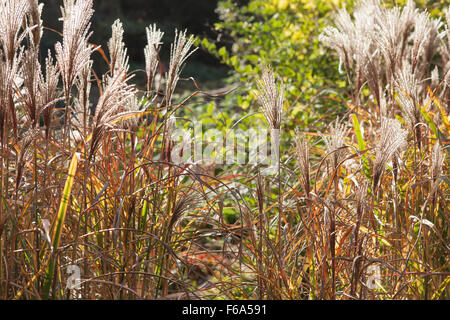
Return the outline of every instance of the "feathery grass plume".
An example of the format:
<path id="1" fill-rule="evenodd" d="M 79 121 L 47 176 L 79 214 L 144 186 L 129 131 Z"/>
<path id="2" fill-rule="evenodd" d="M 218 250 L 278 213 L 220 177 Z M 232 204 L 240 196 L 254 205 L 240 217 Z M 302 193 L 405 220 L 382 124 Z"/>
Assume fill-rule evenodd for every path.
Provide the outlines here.
<path id="1" fill-rule="evenodd" d="M 350 71 L 353 67 L 355 58 L 358 53 L 357 50 L 356 45 L 360 45 L 360 42 L 371 42 L 371 37 L 370 36 L 373 30 L 374 20 L 374 16 L 377 12 L 374 4 L 370 1 L 364 1 L 355 8 L 353 15 L 355 21 L 353 21 L 351 16 L 345 8 L 338 11 L 335 20 L 336 27 L 326 27 L 324 31 L 319 35 L 319 40 L 329 47 L 337 51 L 340 59 L 340 65 L 343 64 L 350 79 Z"/>
<path id="2" fill-rule="evenodd" d="M 420 82 L 417 78 L 415 73 L 413 73 L 412 68 L 407 61 L 405 61 L 402 70 L 397 75 L 395 91 L 397 91 L 398 101 L 403 113 L 404 117 L 414 133 L 416 141 L 420 150 L 422 147 L 422 137 L 421 128 L 418 124 L 421 122 L 420 101 L 421 91 L 422 87 Z"/>
<path id="3" fill-rule="evenodd" d="M 257 81 L 257 87 L 259 91 L 257 98 L 260 104 L 260 107 L 270 127 L 271 145 L 271 158 L 272 160 L 271 171 L 276 165 L 279 170 L 280 154 L 280 131 L 282 119 L 282 110 L 285 97 L 284 98 L 285 85 L 280 79 L 276 80 L 274 75 L 273 70 L 270 66 L 265 66 L 260 80 Z"/>
<path id="4" fill-rule="evenodd" d="M 168 241 L 170 241 L 170 236 L 174 230 L 174 228 L 179 221 L 183 214 L 189 210 L 194 208 L 200 202 L 200 198 L 198 194 L 194 193 L 193 189 L 181 194 L 177 199 L 173 207 L 171 216 L 169 221 L 167 231 L 168 229 Z"/>
<path id="5" fill-rule="evenodd" d="M 354 24 L 352 41 L 354 48 L 354 77 L 353 81 L 354 91 L 353 103 L 358 107 L 360 91 L 364 83 L 365 78 L 378 104 L 381 93 L 381 81 L 380 76 L 382 72 L 381 63 L 379 58 L 375 40 L 376 34 L 375 28 L 376 18 L 380 13 L 380 3 L 376 0 L 367 0 L 361 2 L 357 7 L 353 15 L 355 20 Z"/>
<path id="6" fill-rule="evenodd" d="M 355 106 L 359 106 L 359 98 L 361 89 L 364 81 L 364 77 L 366 78 L 375 96 L 375 98 L 379 98 L 380 93 L 379 76 L 378 78 L 379 71 L 379 63 L 377 63 L 376 57 L 373 53 L 373 46 L 369 38 L 365 37 L 365 40 L 360 36 L 355 45 L 355 58 L 354 56 L 355 64 L 354 72 L 353 87 L 354 93 L 353 102 Z M 376 76 L 377 78 L 371 78 Z"/>
<path id="7" fill-rule="evenodd" d="M 378 16 L 377 14 L 377 22 L 375 25 L 377 31 L 377 35 L 375 38 L 379 49 L 384 58 L 386 65 L 386 71 L 388 83 L 392 83 L 397 69 L 402 67 L 402 63 L 405 56 L 409 33 L 414 24 L 417 13 L 414 2 L 410 0 L 408 0 L 407 5 L 402 9 L 397 6 L 390 9 L 382 7 Z"/>
<path id="8" fill-rule="evenodd" d="M 343 63 L 348 79 L 349 83 L 353 83 L 354 89 L 353 103 L 358 103 L 360 90 L 363 84 L 363 77 L 366 77 L 370 82 L 371 87 L 376 88 L 376 98 L 378 98 L 380 93 L 378 81 L 376 82 L 379 67 L 375 58 L 374 33 L 375 17 L 380 10 L 378 1 L 364 1 L 355 8 L 353 15 L 354 21 L 346 9 L 339 10 L 335 20 L 336 27 L 326 27 L 324 31 L 319 36 L 319 40 L 329 47 L 337 51 L 340 61 L 339 69 Z M 354 68 L 353 77 L 351 71 Z"/>
<path id="9" fill-rule="evenodd" d="M 144 50 L 145 55 L 145 59 L 147 79 L 147 90 L 149 93 L 152 89 L 153 84 L 159 63 L 158 57 L 159 49 L 160 44 L 162 44 L 161 40 L 164 34 L 163 32 L 156 28 L 156 23 L 146 28 L 147 44 Z M 159 91 L 159 88 L 155 88 L 156 91 Z"/>
<path id="10" fill-rule="evenodd" d="M 138 95 L 132 95 L 126 102 L 122 107 L 121 111 L 127 113 L 133 114 L 134 113 L 138 113 L 146 109 L 151 106 L 151 101 L 149 100 L 141 100 L 136 96 Z M 140 118 L 136 116 L 125 120 L 122 122 L 122 126 L 125 128 L 134 132 L 137 130 Z"/>
<path id="11" fill-rule="evenodd" d="M 53 112 L 57 101 L 61 100 L 59 89 L 58 91 L 59 75 L 60 75 L 59 68 L 54 62 L 49 50 L 45 63 L 45 77 L 41 77 L 39 86 L 42 109 L 41 112 L 43 117 L 43 121 L 45 126 L 45 133 L 46 139 L 49 139 L 50 133 L 51 124 L 53 116 Z"/>
<path id="12" fill-rule="evenodd" d="M 10 66 L 11 66 L 22 41 L 31 29 L 29 28 L 22 30 L 22 26 L 29 9 L 29 0 L 4 0 L 0 2 L 0 42 L 4 51 L 5 57 Z"/>
<path id="13" fill-rule="evenodd" d="M 115 124 L 114 122 L 120 120 L 121 117 L 134 113 L 135 112 L 120 112 L 121 107 L 127 103 L 136 93 L 136 88 L 126 82 L 134 76 L 129 76 L 127 77 L 125 69 L 117 69 L 113 77 L 106 75 L 104 81 L 104 88 L 103 93 L 100 97 L 96 106 L 93 121 L 93 128 L 89 158 L 90 161 L 100 143 L 103 136 L 108 129 L 114 128 Z"/>
<path id="14" fill-rule="evenodd" d="M 66 108 L 70 108 L 70 102 L 71 90 L 74 84 L 76 78 L 90 60 L 90 56 L 94 50 L 88 43 L 91 33 L 89 33 L 90 24 L 90 20 L 93 14 L 93 0 L 64 0 L 64 5 L 61 9 L 63 24 L 63 42 L 58 42 L 55 46 L 56 58 L 60 67 L 61 74 L 63 82 L 64 92 L 66 103 Z M 67 134 L 70 128 L 70 110 L 67 109 L 65 113 L 65 134 Z"/>
<path id="15" fill-rule="evenodd" d="M 6 120 L 12 117 L 13 129 L 17 130 L 17 121 L 16 123 L 17 112 L 14 101 L 15 93 L 15 89 L 21 86 L 21 80 L 19 76 L 20 61 L 22 60 L 23 54 L 23 48 L 21 48 L 10 65 L 4 58 L 2 50 L 0 48 L 0 136 L 2 139 L 0 141 L 4 142 L 3 138 L 7 138 L 4 135 L 7 125 Z"/>
<path id="16" fill-rule="evenodd" d="M 309 147 L 308 142 L 304 136 L 296 128 L 296 134 L 295 143 L 297 160 L 299 169 L 301 174 L 300 177 L 306 197 L 309 197 L 310 189 L 310 160 Z"/>
<path id="17" fill-rule="evenodd" d="M 96 124 L 103 123 L 107 124 L 109 119 L 114 116 L 127 101 L 129 98 L 133 97 L 136 92 L 134 85 L 130 85 L 127 83 L 133 76 L 126 77 L 126 72 L 124 68 L 116 70 L 119 71 L 112 77 L 107 75 L 104 80 L 104 90 L 97 104 L 94 116 L 94 121 Z"/>
<path id="18" fill-rule="evenodd" d="M 282 190 L 281 171 L 280 144 L 280 140 L 282 117 L 282 110 L 285 97 L 284 98 L 285 85 L 280 79 L 276 80 L 274 74 L 273 69 L 269 66 L 264 66 L 261 79 L 257 81 L 258 92 L 257 97 L 264 115 L 270 127 L 271 143 L 271 157 L 273 162 L 271 166 L 270 171 L 278 169 L 278 226 L 277 230 L 278 248 L 278 254 L 281 260 L 283 256 L 283 238 L 281 225 L 282 223 L 283 205 L 281 196 Z"/>
<path id="19" fill-rule="evenodd" d="M 262 110 L 265 117 L 271 129 L 275 129 L 279 130 L 281 128 L 282 114 L 282 110 L 284 102 L 284 96 L 285 86 L 283 82 L 279 80 L 277 84 L 272 68 L 269 66 L 264 68 L 261 79 L 257 83 L 257 87 L 260 92 L 257 96 Z"/>
<path id="20" fill-rule="evenodd" d="M 443 23 L 438 19 L 432 19 L 427 11 L 417 13 L 415 21 L 413 35 L 412 33 L 413 44 L 411 48 L 411 58 L 412 72 L 415 72 L 416 68 L 420 64 L 421 70 L 420 70 L 422 78 L 426 78 L 430 70 L 432 60 L 439 46 L 440 41 L 444 36 L 445 33 L 440 33 L 439 30 Z"/>
<path id="21" fill-rule="evenodd" d="M 425 44 L 430 31 L 429 26 L 429 20 L 430 18 L 428 12 L 421 12 L 417 14 L 417 15 L 414 27 L 414 31 L 412 35 L 413 43 L 411 50 L 411 68 L 413 73 L 419 62 L 420 57 L 424 55 L 425 48 Z"/>
<path id="22" fill-rule="evenodd" d="M 89 46 L 88 41 L 91 35 L 89 32 L 90 24 L 90 20 L 94 12 L 92 8 L 93 4 L 92 0 L 64 0 L 64 7 L 61 7 L 63 26 L 63 42 L 58 42 L 55 46 L 56 58 L 60 67 L 66 93 L 69 94 L 75 79 L 88 62 L 93 49 Z"/>
<path id="23" fill-rule="evenodd" d="M 397 92 L 399 102 L 403 112 L 403 114 L 409 125 L 413 128 L 416 124 L 420 122 L 421 113 L 420 115 L 419 105 L 418 107 L 422 87 L 420 82 L 416 75 L 412 70 L 412 66 L 405 62 L 402 69 L 398 72 L 395 83 L 396 85 L 395 91 Z"/>
<path id="24" fill-rule="evenodd" d="M 34 27 L 30 34 L 31 43 L 34 48 L 38 49 L 43 33 L 43 22 L 41 18 L 43 8 L 44 4 L 42 2 L 40 5 L 38 0 L 28 0 L 30 7 L 28 14 L 28 24 L 30 27 Z"/>
<path id="25" fill-rule="evenodd" d="M 362 61 L 362 77 L 366 80 L 371 92 L 376 100 L 379 109 L 381 110 L 382 106 L 382 100 L 386 98 L 382 96 L 383 87 L 382 82 L 383 69 L 382 71 L 382 64 L 376 52 L 371 53 L 367 51 L 364 53 L 365 57 Z"/>
<path id="26" fill-rule="evenodd" d="M 40 113 L 42 106 L 39 102 L 40 102 L 40 94 L 39 85 L 42 81 L 43 76 L 41 70 L 41 66 L 38 60 L 38 53 L 35 49 L 30 49 L 25 52 L 23 60 L 22 72 L 24 81 L 23 82 L 23 86 L 25 90 L 25 97 L 21 99 L 24 105 L 33 128 L 37 126 L 39 121 Z"/>
<path id="27" fill-rule="evenodd" d="M 355 20 L 355 25 L 365 33 L 371 33 L 373 29 L 376 22 L 376 18 L 381 12 L 381 5 L 380 0 L 361 0 L 356 6 L 353 13 Z"/>
<path id="28" fill-rule="evenodd" d="M 82 127 L 85 134 L 87 129 L 90 112 L 89 107 L 89 100 L 91 88 L 91 82 L 92 68 L 93 62 L 91 59 L 84 67 L 79 74 L 75 83 L 79 95 L 75 99 L 74 106 L 75 106 L 77 125 Z M 79 120 L 82 115 L 82 121 Z"/>
<path id="29" fill-rule="evenodd" d="M 171 48 L 169 70 L 167 76 L 165 96 L 165 100 L 167 105 L 171 105 L 172 96 L 178 82 L 184 63 L 188 57 L 194 53 L 198 48 L 190 49 L 194 43 L 194 37 L 191 35 L 188 39 L 186 36 L 186 29 L 183 33 L 175 29 L 175 38 Z"/>
<path id="30" fill-rule="evenodd" d="M 124 34 L 123 26 L 119 18 L 112 24 L 112 36 L 108 42 L 108 46 L 110 58 L 110 70 L 113 77 L 114 73 L 117 69 L 123 69 L 128 73 L 129 67 L 129 59 L 127 55 L 127 50 L 123 41 L 123 32 Z"/>
<path id="31" fill-rule="evenodd" d="M 345 148 L 345 141 L 350 131 L 350 128 L 346 128 L 345 124 L 340 124 L 339 119 L 336 119 L 334 126 L 331 127 L 329 133 L 329 137 L 322 136 L 327 148 L 327 153 L 332 153 L 332 165 L 335 170 L 341 161 L 342 161 L 347 152 Z"/>
<path id="32" fill-rule="evenodd" d="M 353 57 L 355 65 L 355 90 L 359 90 L 362 85 L 362 78 L 368 71 L 370 75 L 366 75 L 366 79 L 369 81 L 371 77 L 381 73 L 377 70 L 380 68 L 374 38 L 376 37 L 375 30 L 376 18 L 380 13 L 380 4 L 378 0 L 364 0 L 356 8 L 353 14 L 354 18 L 354 23 L 353 28 L 350 29 L 353 34 L 351 39 L 354 47 L 354 55 Z"/>
<path id="33" fill-rule="evenodd" d="M 353 45 L 354 25 L 349 14 L 345 9 L 340 9 L 337 15 L 336 22 L 337 28 L 328 26 L 324 30 L 319 36 L 319 41 L 323 43 L 330 48 L 336 50 L 339 56 L 339 60 L 340 62 L 339 67 L 340 71 L 343 64 L 350 82 L 351 77 L 351 73 L 350 71 L 353 65 L 354 47 Z"/>
<path id="34" fill-rule="evenodd" d="M 20 56 L 22 51 L 21 44 L 24 39 L 32 28 L 22 28 L 27 13 L 29 9 L 29 4 L 28 0 L 4 0 L 0 2 L 0 43 L 6 62 L 10 72 L 17 68 L 20 61 Z M 18 131 L 17 116 L 13 100 L 14 91 L 11 85 L 9 93 L 8 92 L 9 97 L 6 102 L 9 109 L 9 117 L 12 121 L 12 125 L 15 137 L 17 137 Z M 15 72 L 14 76 L 8 77 L 11 80 L 15 79 Z"/>
<path id="35" fill-rule="evenodd" d="M 363 84 L 363 79 L 365 79 L 380 109 L 381 109 L 382 89 L 383 91 L 382 80 L 383 70 L 381 60 L 379 56 L 375 40 L 376 34 L 375 23 L 376 25 L 376 17 L 380 15 L 381 9 L 379 0 L 367 0 L 361 2 L 356 8 L 354 13 L 356 34 L 355 37 L 355 59 L 356 63 L 355 74 L 359 83 L 356 83 L 355 90 L 359 90 L 354 93 L 359 95 L 359 91 Z"/>
<path id="36" fill-rule="evenodd" d="M 387 163 L 393 156 L 407 145 L 407 140 L 408 131 L 401 128 L 401 123 L 396 119 L 382 117 L 381 122 L 381 127 L 378 136 L 378 140 L 375 146 L 375 157 L 373 169 L 373 187 L 375 190 L 378 186 L 385 169 Z"/>

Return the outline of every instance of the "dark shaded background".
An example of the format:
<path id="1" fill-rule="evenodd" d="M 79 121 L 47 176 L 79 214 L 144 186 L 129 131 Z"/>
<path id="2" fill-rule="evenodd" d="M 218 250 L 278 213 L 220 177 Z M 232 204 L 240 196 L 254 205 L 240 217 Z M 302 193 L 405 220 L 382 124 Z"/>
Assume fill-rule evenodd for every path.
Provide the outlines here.
<path id="1" fill-rule="evenodd" d="M 91 30 L 95 32 L 89 41 L 101 46 L 107 54 L 107 42 L 111 35 L 111 25 L 118 17 L 122 21 L 125 31 L 124 37 L 130 58 L 131 70 L 144 69 L 144 48 L 146 44 L 145 28 L 151 24 L 156 23 L 159 28 L 165 32 L 163 40 L 164 44 L 161 53 L 161 60 L 168 65 L 170 44 L 173 40 L 175 27 L 182 30 L 187 29 L 190 34 L 216 39 L 217 35 L 213 30 L 213 25 L 219 19 L 215 10 L 219 0 L 94 0 L 95 13 L 92 22 Z M 199 82 L 214 82 L 226 76 L 228 68 L 224 66 L 214 57 L 200 49 L 189 59 L 184 71 L 186 75 L 193 76 Z M 59 19 L 61 15 L 60 8 L 64 0 L 44 0 L 43 18 L 45 26 L 62 32 L 62 23 Z M 49 49 L 53 50 L 54 44 L 62 38 L 56 33 L 46 29 L 42 43 L 43 53 Z M 95 63 L 94 68 L 100 73 L 106 72 L 106 64 L 96 52 L 94 59 Z M 137 72 L 135 80 L 139 83 L 145 80 L 144 72 Z"/>

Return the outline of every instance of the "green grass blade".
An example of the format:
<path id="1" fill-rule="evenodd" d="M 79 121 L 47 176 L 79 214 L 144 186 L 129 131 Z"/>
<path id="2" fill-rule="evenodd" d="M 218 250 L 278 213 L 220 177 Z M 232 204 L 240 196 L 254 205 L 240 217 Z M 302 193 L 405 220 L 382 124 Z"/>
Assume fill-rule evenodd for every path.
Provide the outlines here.
<path id="1" fill-rule="evenodd" d="M 60 204 L 56 225 L 52 241 L 52 245 L 55 251 L 58 248 L 65 219 L 74 180 L 78 164 L 78 154 L 75 153 L 70 164 L 68 172 L 68 176 L 65 184 L 64 191 Z M 53 253 L 46 271 L 46 275 L 44 280 L 43 289 L 43 298 L 46 299 L 49 297 L 50 289 L 52 285 L 55 268 L 56 264 L 55 261 L 56 255 Z"/>
<path id="2" fill-rule="evenodd" d="M 356 136 L 357 138 L 359 150 L 362 151 L 366 150 L 366 144 L 363 137 L 359 122 L 357 117 L 355 113 L 352 116 L 352 120 L 355 131 Z M 370 178 L 370 166 L 367 157 L 367 155 L 362 155 L 362 158 L 364 170 L 365 175 L 369 178 Z"/>

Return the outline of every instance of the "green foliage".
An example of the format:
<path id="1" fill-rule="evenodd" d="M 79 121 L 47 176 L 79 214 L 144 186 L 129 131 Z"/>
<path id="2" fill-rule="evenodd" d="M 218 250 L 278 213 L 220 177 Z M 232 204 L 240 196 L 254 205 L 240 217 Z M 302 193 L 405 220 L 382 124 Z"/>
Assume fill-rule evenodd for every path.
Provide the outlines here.
<path id="1" fill-rule="evenodd" d="M 237 105 L 244 109 L 257 105 L 255 97 L 255 81 L 265 64 L 269 64 L 287 85 L 285 109 L 288 113 L 285 118 L 285 124 L 289 127 L 293 125 L 304 127 L 312 126 L 316 129 L 345 110 L 346 90 L 346 77 L 338 72 L 338 59 L 332 54 L 328 54 L 326 49 L 318 42 L 318 35 L 328 25 L 332 25 L 333 18 L 337 10 L 343 7 L 351 8 L 355 2 L 347 0 L 319 0 L 315 1 L 301 0 L 252 0 L 242 7 L 231 0 L 221 0 L 218 5 L 217 11 L 221 21 L 215 24 L 216 30 L 228 45 L 221 46 L 205 38 L 198 40 L 198 44 L 233 69 L 229 81 L 233 83 L 240 82 L 242 87 L 241 93 L 228 98 L 230 105 Z M 444 1 L 416 0 L 417 7 L 428 8 L 433 17 L 442 16 Z M 385 1 L 387 6 L 391 6 L 396 2 L 400 4 L 407 3 L 404 1 Z"/>
<path id="2" fill-rule="evenodd" d="M 342 0 L 330 1 L 319 0 L 314 2 L 301 0 L 289 1 L 270 0 L 262 1 L 250 1 L 247 5 L 240 7 L 231 1 L 227 0 L 219 2 L 218 11 L 221 22 L 215 25 L 216 30 L 221 33 L 232 42 L 232 46 L 217 47 L 216 44 L 206 39 L 199 41 L 202 47 L 220 58 L 222 62 L 232 67 L 235 72 L 231 77 L 232 82 L 241 81 L 246 87 L 243 94 L 237 97 L 237 104 L 246 110 L 255 100 L 254 87 L 255 77 L 260 73 L 264 64 L 270 64 L 287 85 L 287 97 L 286 108 L 290 116 L 285 118 L 292 118 L 297 122 L 307 125 L 331 108 L 337 112 L 342 105 L 334 89 L 345 87 L 345 79 L 338 72 L 336 59 L 330 55 L 326 55 L 317 38 L 317 34 L 325 27 L 338 5 L 351 2 Z"/>

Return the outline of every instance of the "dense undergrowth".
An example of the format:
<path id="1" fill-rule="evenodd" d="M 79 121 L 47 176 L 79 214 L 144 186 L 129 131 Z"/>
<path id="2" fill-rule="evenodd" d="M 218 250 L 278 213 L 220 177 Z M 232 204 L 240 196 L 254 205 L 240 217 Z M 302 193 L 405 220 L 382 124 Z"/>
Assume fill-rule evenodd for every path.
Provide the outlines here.
<path id="1" fill-rule="evenodd" d="M 349 12 L 342 10 L 336 14 L 335 27 L 327 26 L 315 35 L 322 45 L 337 51 L 340 69 L 347 76 L 345 112 L 322 133 L 292 126 L 290 104 L 293 83 L 283 74 L 276 78 L 270 66 L 262 66 L 254 96 L 262 112 L 241 111 L 236 121 L 207 101 L 225 95 L 195 91 L 182 98 L 175 91 L 185 62 L 194 51 L 194 38 L 178 31 L 171 47 L 169 71 L 161 75 L 158 58 L 163 33 L 155 26 L 148 26 L 145 50 L 147 86 L 143 93 L 132 84 L 133 73 L 129 68 L 121 21 L 115 21 L 107 49 L 89 43 L 93 0 L 65 0 L 62 12 L 64 25 L 61 41 L 55 45 L 55 56 L 38 50 L 45 23 L 40 18 L 42 7 L 37 0 L 1 0 L 0 11 L 0 281 L 1 299 L 398 299 L 448 299 L 450 278 L 449 257 L 449 192 L 448 157 L 450 78 L 450 11 L 446 11 L 446 21 L 433 18 L 410 2 L 404 7 L 386 8 L 377 1 L 364 1 Z M 256 143 L 253 136 L 236 147 L 218 149 L 199 160 L 194 156 L 201 137 L 200 149 L 212 145 L 205 130 L 192 133 L 189 129 L 197 119 L 207 129 L 217 129 L 214 143 L 231 136 L 240 142 L 238 133 L 270 131 L 272 163 L 246 161 L 250 156 L 223 162 L 219 158 L 239 150 L 247 151 Z M 92 70 L 91 56 L 100 53 L 110 68 L 102 77 Z M 208 112 L 197 116 L 193 97 L 201 97 Z M 100 98 L 91 100 L 91 87 L 98 87 Z M 183 127 L 181 142 L 173 137 Z M 193 145 L 194 157 L 188 156 Z"/>

